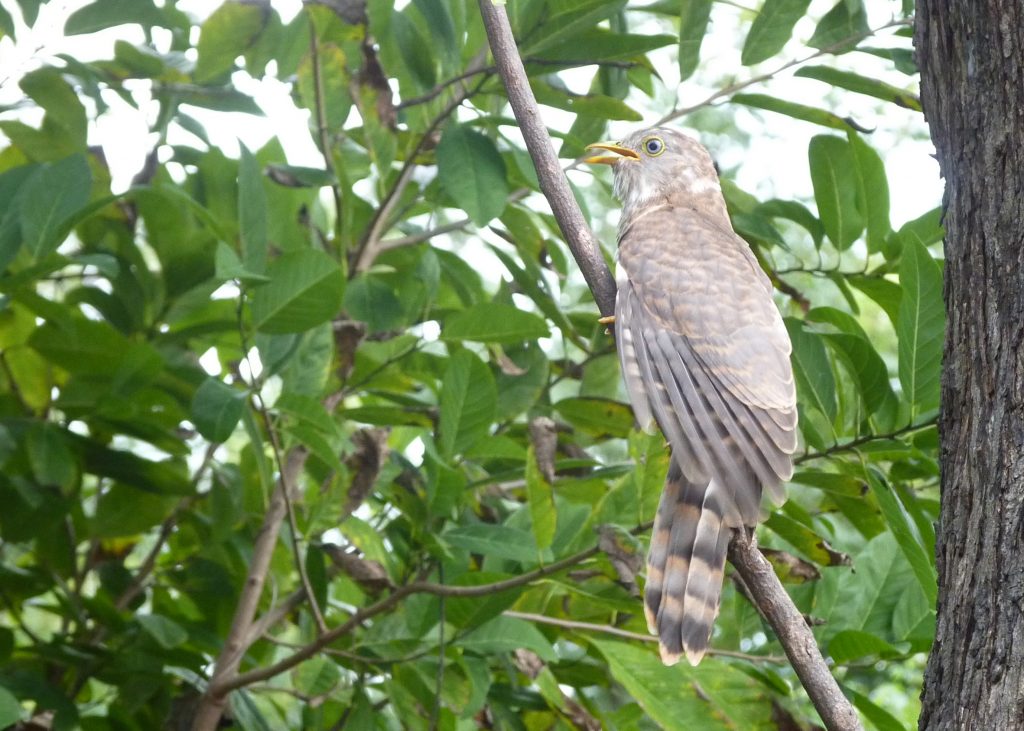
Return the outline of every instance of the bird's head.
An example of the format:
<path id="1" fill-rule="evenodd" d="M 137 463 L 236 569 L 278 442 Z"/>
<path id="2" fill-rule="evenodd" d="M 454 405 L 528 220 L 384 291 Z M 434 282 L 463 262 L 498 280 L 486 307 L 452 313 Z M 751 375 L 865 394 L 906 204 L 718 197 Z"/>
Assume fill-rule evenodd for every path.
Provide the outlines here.
<path id="1" fill-rule="evenodd" d="M 691 199 L 710 194 L 720 195 L 720 185 L 710 154 L 699 142 L 676 130 L 663 127 L 656 127 L 635 132 L 617 142 L 602 142 L 589 145 L 587 149 L 612 154 L 596 154 L 586 159 L 587 163 L 612 165 L 614 175 L 614 192 L 627 209 L 642 205 L 652 200 L 676 196 Z"/>

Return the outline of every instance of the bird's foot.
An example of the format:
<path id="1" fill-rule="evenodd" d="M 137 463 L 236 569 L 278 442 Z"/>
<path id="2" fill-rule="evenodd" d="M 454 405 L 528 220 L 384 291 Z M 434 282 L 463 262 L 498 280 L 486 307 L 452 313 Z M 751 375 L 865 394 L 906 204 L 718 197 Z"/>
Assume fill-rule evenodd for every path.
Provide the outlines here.
<path id="1" fill-rule="evenodd" d="M 616 319 L 614 314 L 609 316 L 605 316 L 598 319 L 598 322 L 603 325 L 609 325 L 614 324 Z"/>

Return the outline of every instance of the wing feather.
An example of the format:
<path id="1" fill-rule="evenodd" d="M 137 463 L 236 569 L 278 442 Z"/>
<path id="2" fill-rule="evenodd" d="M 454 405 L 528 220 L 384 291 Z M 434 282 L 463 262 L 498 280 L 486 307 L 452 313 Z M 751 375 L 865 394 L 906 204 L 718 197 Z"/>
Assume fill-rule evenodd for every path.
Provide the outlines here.
<path id="1" fill-rule="evenodd" d="M 772 300 L 770 285 L 744 242 L 717 223 L 702 219 L 694 211 L 662 204 L 629 222 L 620 231 L 620 288 L 615 310 L 620 356 L 627 391 L 642 426 L 654 418 L 673 449 L 669 477 L 657 513 L 648 559 L 645 611 L 650 628 L 659 635 L 663 660 L 672 664 L 684 653 L 694 665 L 705 653 L 719 605 L 726 549 L 733 530 L 756 525 L 763 490 L 779 503 L 784 496 L 780 485 L 792 475 L 791 455 L 797 447 L 795 393 L 788 336 Z"/>

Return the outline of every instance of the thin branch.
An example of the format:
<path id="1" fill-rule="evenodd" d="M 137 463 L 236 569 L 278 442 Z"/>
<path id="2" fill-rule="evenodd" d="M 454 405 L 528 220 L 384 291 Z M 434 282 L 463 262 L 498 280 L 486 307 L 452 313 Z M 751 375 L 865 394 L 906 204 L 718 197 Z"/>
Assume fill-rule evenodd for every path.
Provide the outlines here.
<path id="1" fill-rule="evenodd" d="M 341 246 L 340 241 L 342 206 L 340 184 L 336 175 L 326 113 L 325 94 L 323 84 L 318 40 L 314 23 L 310 20 L 310 51 L 314 97 L 314 109 L 316 121 L 317 137 L 317 143 L 324 161 L 325 169 L 329 174 L 332 181 L 331 186 L 333 199 L 335 207 L 335 245 Z"/>
<path id="2" fill-rule="evenodd" d="M 289 453 L 272 495 L 261 527 L 254 544 L 247 577 L 237 604 L 226 641 L 216 661 L 213 674 L 206 692 L 200 702 L 193 725 L 193 731 L 214 731 L 223 713 L 226 702 L 226 695 L 216 691 L 220 686 L 235 678 L 243 656 L 249 645 L 249 633 L 266 579 L 270 563 L 282 523 L 287 513 L 284 492 L 289 484 L 293 484 L 304 466 L 308 453 L 304 448 L 294 448 Z"/>
<path id="3" fill-rule="evenodd" d="M 414 150 L 408 155 L 395 183 L 385 194 L 358 245 L 350 258 L 351 277 L 368 267 L 376 257 L 380 237 L 386 232 L 391 212 L 412 176 L 418 155 L 424 150 L 441 124 L 467 99 L 477 93 L 486 81 L 486 77 L 471 88 L 463 88 L 450 100 L 422 134 Z M 486 56 L 486 48 L 471 60 L 467 71 L 482 67 Z"/>
<path id="4" fill-rule="evenodd" d="M 293 492 L 291 482 L 286 482 L 285 465 L 276 431 L 271 421 L 270 416 L 261 395 L 258 389 L 253 392 L 253 396 L 264 423 L 284 488 L 282 493 L 286 509 L 292 541 L 293 556 L 303 589 L 310 606 L 318 631 L 322 633 L 327 631 L 327 627 L 307 573 L 300 549 L 300 537 L 291 496 Z"/>
<path id="5" fill-rule="evenodd" d="M 793 460 L 795 464 L 800 464 L 811 460 L 830 457 L 837 454 L 849 451 L 855 451 L 860 447 L 871 442 L 895 438 L 936 425 L 939 419 L 935 417 L 924 422 L 912 424 L 886 433 L 862 435 L 844 443 L 837 443 L 823 450 L 812 452 L 806 452 Z"/>
<path id="6" fill-rule="evenodd" d="M 387 597 L 357 611 L 344 623 L 322 635 L 296 652 L 269 666 L 220 680 L 212 679 L 207 694 L 222 698 L 230 691 L 264 680 L 286 671 L 314 655 L 339 638 L 348 634 L 367 620 L 391 609 L 408 596 L 421 593 L 452 597 L 471 598 L 491 595 L 526 585 L 580 563 L 599 553 L 597 545 L 524 574 L 488 584 L 472 586 L 457 586 L 421 581 L 416 581 L 403 585 Z M 652 526 L 648 523 L 633 529 L 632 534 L 640 534 Z"/>
<path id="7" fill-rule="evenodd" d="M 440 83 L 424 94 L 401 102 L 395 107 L 399 110 L 426 103 L 434 99 L 454 84 L 482 74 L 490 75 L 497 71 L 497 66 L 491 65 L 478 68 L 471 68 L 455 76 Z M 565 70 L 595 65 L 604 67 L 627 68 L 632 68 L 639 65 L 635 62 L 629 61 L 532 59 L 524 59 L 524 63 L 540 66 L 556 66 Z"/>
<path id="8" fill-rule="evenodd" d="M 522 65 L 504 6 L 494 4 L 492 0 L 478 0 L 486 31 L 512 106 L 535 164 L 543 191 L 551 203 L 553 212 L 567 238 L 575 258 L 593 292 L 602 314 L 611 314 L 614 308 L 615 284 L 559 166 Z M 755 543 L 739 531 L 730 543 L 730 558 L 776 632 L 818 712 L 830 730 L 844 731 L 861 728 L 856 712 L 840 690 L 801 615 L 767 561 L 757 550 Z M 684 112 L 675 112 L 661 121 L 673 119 Z M 733 92 L 725 91 L 717 93 L 716 98 Z M 580 248 L 580 241 L 589 245 Z"/>
<path id="9" fill-rule="evenodd" d="M 612 626 L 550 617 L 545 615 L 507 610 L 501 613 L 505 616 L 567 629 L 606 634 L 641 642 L 657 644 L 659 640 L 656 636 L 637 633 Z M 740 659 L 752 662 L 759 662 L 777 664 L 785 664 L 788 660 L 784 657 L 773 655 L 758 655 L 728 650 L 711 648 L 706 651 L 708 655 Z"/>
<path id="10" fill-rule="evenodd" d="M 791 60 L 779 66 L 772 70 L 723 87 L 714 92 L 697 104 L 680 109 L 674 109 L 656 122 L 653 126 L 660 126 L 707 106 L 718 99 L 730 96 L 753 85 L 769 80 L 783 72 L 861 41 L 889 28 L 909 25 L 907 19 L 894 19 L 882 25 L 864 32 L 852 35 L 801 58 Z"/>

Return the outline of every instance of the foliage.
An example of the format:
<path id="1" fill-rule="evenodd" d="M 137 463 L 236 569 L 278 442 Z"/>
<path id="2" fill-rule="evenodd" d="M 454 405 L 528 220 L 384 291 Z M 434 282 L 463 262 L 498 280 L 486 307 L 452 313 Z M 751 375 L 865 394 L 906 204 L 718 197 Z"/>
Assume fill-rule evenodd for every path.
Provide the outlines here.
<path id="1" fill-rule="evenodd" d="M 200 22 L 169 2 L 94 0 L 65 19 L 67 36 L 119 29 L 99 61 L 51 57 L 18 80 L 25 102 L 0 116 L 0 326 L 0 726 L 49 711 L 54 729 L 149 729 L 188 723 L 232 627 L 243 630 L 244 651 L 228 711 L 240 728 L 773 728 L 817 719 L 772 635 L 743 594 L 727 581 L 712 655 L 698 668 L 661 666 L 640 612 L 637 571 L 668 459 L 660 439 L 634 432 L 610 340 L 545 207 L 492 66 L 474 1 L 309 2 L 287 22 L 273 6 L 229 0 Z M 893 114 L 918 115 L 906 21 L 869 31 L 863 0 L 840 0 L 826 15 L 806 20 L 807 0 L 765 0 L 757 15 L 700 0 L 629 5 L 623 0 L 511 0 L 507 5 L 533 83 L 567 164 L 615 121 L 667 106 L 655 58 L 677 58 L 684 77 L 698 70 L 713 23 L 736 23 L 744 40 L 731 68 L 700 75 L 721 90 L 686 121 L 718 133 L 741 108 L 808 124 L 806 197 L 761 200 L 724 177 L 733 222 L 772 276 L 793 342 L 803 442 L 787 503 L 772 512 L 759 534 L 777 567 L 868 724 L 887 731 L 914 722 L 919 672 L 933 632 L 938 378 L 943 318 L 940 263 L 928 249 L 942 237 L 936 212 L 893 228 L 884 156 L 861 125 L 838 111 L 850 95 L 867 95 Z M 306 133 L 323 154 L 320 167 L 290 165 L 278 139 L 231 157 L 211 142 L 211 109 L 235 126 L 261 111 L 241 80 L 282 78 L 311 122 Z M 89 143 L 95 124 L 124 105 L 149 109 L 153 153 L 127 190 L 114 190 L 104 155 Z M 830 87 L 819 108 L 764 93 L 743 82 L 798 60 L 803 83 Z M 608 178 L 576 178 L 581 201 L 611 242 L 601 211 L 613 208 Z M 2 33 L 24 33 L 45 1 L 0 5 Z M 268 562 L 254 627 L 237 607 L 261 554 Z M 871 55 L 907 75 L 899 86 L 853 71 Z"/>

